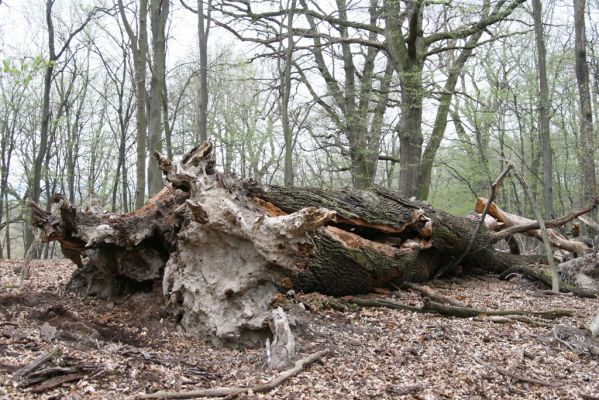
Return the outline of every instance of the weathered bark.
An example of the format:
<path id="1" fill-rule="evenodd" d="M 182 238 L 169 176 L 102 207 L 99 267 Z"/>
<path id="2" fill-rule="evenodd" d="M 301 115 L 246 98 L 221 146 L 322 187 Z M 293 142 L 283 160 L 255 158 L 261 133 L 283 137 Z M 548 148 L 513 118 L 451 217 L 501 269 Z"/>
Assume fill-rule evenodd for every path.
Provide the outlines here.
<path id="1" fill-rule="evenodd" d="M 140 0 L 139 6 L 138 31 L 136 35 L 133 30 L 126 15 L 122 0 L 118 0 L 119 13 L 130 41 L 133 58 L 135 82 L 136 112 L 136 181 L 135 208 L 141 208 L 145 202 L 146 176 L 146 137 L 147 131 L 146 108 L 146 61 L 148 49 L 147 28 L 148 0 Z"/>
<path id="2" fill-rule="evenodd" d="M 584 193 L 586 197 L 592 198 L 597 196 L 594 147 L 592 110 L 589 83 L 589 71 L 586 56 L 585 0 L 574 0 L 575 53 L 575 70 L 579 95 L 580 125 L 580 164 L 583 177 L 583 183 Z"/>
<path id="3" fill-rule="evenodd" d="M 163 89 L 166 78 L 166 26 L 169 13 L 169 1 L 157 0 L 150 0 L 152 41 L 151 42 L 153 59 L 152 60 L 152 69 L 150 89 L 149 108 L 149 116 L 148 149 L 151 155 L 155 152 L 162 152 L 162 115 L 163 101 L 165 94 Z M 155 158 L 150 158 L 147 171 L 148 181 L 148 192 L 151 197 L 163 188 L 161 173 Z"/>
<path id="4" fill-rule="evenodd" d="M 553 174 L 552 153 L 550 135 L 550 107 L 548 83 L 546 64 L 546 57 L 545 40 L 542 16 L 542 5 L 540 0 L 533 0 L 532 4 L 533 10 L 533 16 L 537 54 L 538 77 L 539 83 L 539 106 L 538 110 L 539 126 L 539 135 L 542 146 L 543 170 L 543 190 L 544 218 L 548 221 L 552 216 L 553 187 L 552 182 Z"/>
<path id="5" fill-rule="evenodd" d="M 64 254 L 79 266 L 70 284 L 72 290 L 103 297 L 110 297 L 137 290 L 150 290 L 156 282 L 161 282 L 168 307 L 181 317 L 182 324 L 189 332 L 223 341 L 257 342 L 267 327 L 271 303 L 279 298 L 281 290 L 312 291 L 333 295 L 364 293 L 392 282 L 428 280 L 453 257 L 459 257 L 467 247 L 476 225 L 471 221 L 444 213 L 425 204 L 408 200 L 394 192 L 377 186 L 368 191 L 262 186 L 253 181 L 244 181 L 215 171 L 211 156 L 212 146 L 207 143 L 193 149 L 178 163 L 156 154 L 168 185 L 144 207 L 134 212 L 121 215 L 105 212 L 79 211 L 63 198 L 54 199 L 59 205 L 58 215 L 53 215 L 32 203 L 32 222 L 41 232 L 41 241 L 59 240 Z M 494 251 L 490 245 L 494 237 L 485 227 L 476 237 L 473 248 L 461 263 L 464 268 L 477 268 L 495 272 L 530 262 L 530 258 Z"/>

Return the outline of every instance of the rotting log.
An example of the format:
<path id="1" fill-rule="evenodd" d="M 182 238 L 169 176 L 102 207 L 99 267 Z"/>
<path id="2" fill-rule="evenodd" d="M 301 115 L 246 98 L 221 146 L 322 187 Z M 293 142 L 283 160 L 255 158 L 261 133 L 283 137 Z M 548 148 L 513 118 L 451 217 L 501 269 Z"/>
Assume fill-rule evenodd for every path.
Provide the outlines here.
<path id="1" fill-rule="evenodd" d="M 475 222 L 434 209 L 425 203 L 411 201 L 383 187 L 374 187 L 369 191 L 265 186 L 215 171 L 210 142 L 193 147 L 178 163 L 156 154 L 167 186 L 141 209 L 123 215 L 87 210 L 78 210 L 61 196 L 55 197 L 57 209 L 53 215 L 31 202 L 33 225 L 39 229 L 42 242 L 59 241 L 65 255 L 79 266 L 70 283 L 71 290 L 101 297 L 115 297 L 132 291 L 147 290 L 161 286 L 169 309 L 180 318 L 187 332 L 216 340 L 258 344 L 268 330 L 269 310 L 282 291 L 290 290 L 338 295 L 365 293 L 391 283 L 428 281 L 444 265 L 464 252 L 475 229 Z M 499 273 L 511 267 L 537 261 L 540 257 L 528 257 L 499 252 L 492 249 L 494 234 L 483 227 L 476 237 L 472 248 L 461 264 L 464 269 L 472 268 Z"/>

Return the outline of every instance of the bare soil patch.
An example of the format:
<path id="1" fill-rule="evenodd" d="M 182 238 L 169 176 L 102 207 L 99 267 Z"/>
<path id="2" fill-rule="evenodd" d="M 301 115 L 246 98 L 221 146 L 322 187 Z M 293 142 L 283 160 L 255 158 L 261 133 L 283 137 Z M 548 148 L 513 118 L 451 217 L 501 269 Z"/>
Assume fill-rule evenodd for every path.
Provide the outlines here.
<path id="1" fill-rule="evenodd" d="M 493 277 L 456 278 L 429 285 L 437 292 L 481 309 L 571 309 L 575 316 L 548 321 L 546 325 L 536 326 L 517 321 L 498 323 L 485 316 L 463 319 L 385 309 L 363 308 L 342 312 L 326 307 L 328 298 L 317 294 L 299 296 L 295 302 L 308 306 L 297 319 L 300 355 L 330 347 L 332 354 L 268 394 L 249 394 L 238 398 L 331 399 L 344 398 L 411 399 L 478 398 L 532 399 L 579 398 L 584 395 L 599 396 L 599 356 L 581 354 L 572 346 L 554 337 L 555 327 L 585 328 L 599 309 L 598 299 L 543 295 L 535 285 L 523 280 L 506 282 Z M 181 391 L 222 386 L 252 386 L 269 380 L 276 372 L 264 370 L 263 349 L 218 348 L 200 339 L 186 335 L 173 317 L 164 312 L 159 287 L 150 293 L 141 293 L 111 302 L 76 296 L 63 290 L 75 265 L 64 261 L 40 261 L 32 264 L 31 277 L 21 289 L 17 285 L 21 262 L 8 260 L 0 263 L 0 399 L 132 399 L 135 395 L 164 389 Z M 52 349 L 58 349 L 58 354 L 45 364 L 45 380 L 17 385 L 13 378 L 16 371 Z M 370 295 L 413 305 L 421 305 L 420 295 L 410 291 L 400 291 L 385 295 Z M 551 385 L 533 383 L 519 378 L 531 378 Z"/>

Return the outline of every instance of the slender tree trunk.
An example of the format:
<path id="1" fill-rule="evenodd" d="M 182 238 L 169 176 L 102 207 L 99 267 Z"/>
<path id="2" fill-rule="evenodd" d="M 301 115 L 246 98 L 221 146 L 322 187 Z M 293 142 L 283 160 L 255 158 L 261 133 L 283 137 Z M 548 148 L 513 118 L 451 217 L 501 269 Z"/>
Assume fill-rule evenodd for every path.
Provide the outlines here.
<path id="1" fill-rule="evenodd" d="M 544 32 L 542 17 L 542 6 L 540 0 L 533 0 L 533 15 L 537 53 L 537 59 L 539 86 L 539 95 L 540 95 L 538 112 L 539 122 L 539 134 L 542 146 L 543 170 L 544 219 L 551 219 L 553 211 L 552 203 L 553 197 L 553 187 L 552 183 L 553 171 L 553 163 L 550 137 L 549 112 L 550 107 L 546 65 L 546 54 Z"/>
<path id="2" fill-rule="evenodd" d="M 151 12 L 152 48 L 153 58 L 150 93 L 149 116 L 149 137 L 148 150 L 153 155 L 155 151 L 162 153 L 162 122 L 163 90 L 165 75 L 166 43 L 165 32 L 169 9 L 169 0 L 151 0 L 150 8 Z M 158 166 L 157 160 L 151 156 L 148 163 L 148 191 L 150 196 L 159 192 L 163 187 L 162 174 Z"/>
<path id="3" fill-rule="evenodd" d="M 281 108 L 281 118 L 283 129 L 285 147 L 284 164 L 284 186 L 293 186 L 294 182 L 293 159 L 293 133 L 289 117 L 289 106 L 291 87 L 291 69 L 294 44 L 293 37 L 293 21 L 297 0 L 291 0 L 290 7 L 288 3 L 287 28 L 287 47 L 285 53 L 285 62 L 283 71 L 279 71 L 281 75 L 281 82 L 282 94 L 280 102 Z"/>
<path id="4" fill-rule="evenodd" d="M 197 0 L 198 30 L 198 37 L 200 60 L 200 76 L 199 99 L 199 136 L 200 142 L 204 142 L 208 140 L 207 124 L 208 114 L 208 73 L 208 56 L 207 45 L 210 27 L 210 11 L 211 1 L 208 0 L 207 5 L 208 12 L 204 13 L 204 0 Z"/>
<path id="5" fill-rule="evenodd" d="M 583 184 L 585 197 L 593 197 L 597 195 L 595 167 L 593 131 L 593 120 L 590 91 L 589 86 L 589 71 L 586 56 L 585 10 L 585 0 L 574 0 L 575 49 L 575 54 L 576 60 L 575 67 L 579 98 L 580 124 L 580 162 L 582 174 L 584 180 Z"/>
<path id="6" fill-rule="evenodd" d="M 130 45 L 132 49 L 135 81 L 136 113 L 136 129 L 137 133 L 136 142 L 136 177 L 135 208 L 141 208 L 144 204 L 145 200 L 146 162 L 146 135 L 147 131 L 146 110 L 146 62 L 148 45 L 147 38 L 147 20 L 148 4 L 147 0 L 139 0 L 138 33 L 134 33 L 126 16 L 122 0 L 118 0 L 119 11 L 124 26 L 130 41 Z"/>

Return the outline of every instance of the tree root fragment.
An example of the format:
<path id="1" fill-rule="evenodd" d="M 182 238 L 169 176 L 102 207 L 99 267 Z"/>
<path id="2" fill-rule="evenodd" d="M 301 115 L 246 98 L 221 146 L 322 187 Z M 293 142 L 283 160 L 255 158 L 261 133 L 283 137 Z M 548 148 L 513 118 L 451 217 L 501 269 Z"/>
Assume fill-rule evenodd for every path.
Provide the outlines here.
<path id="1" fill-rule="evenodd" d="M 326 349 L 311 354 L 295 362 L 294 367 L 281 373 L 270 381 L 264 384 L 257 385 L 252 387 L 225 387 L 182 392 L 159 391 L 155 393 L 136 396 L 136 399 L 185 399 L 205 397 L 224 397 L 230 399 L 242 394 L 250 391 L 254 393 L 267 392 L 272 390 L 290 378 L 297 375 L 301 372 L 309 365 L 320 359 L 330 353 L 330 349 Z"/>

